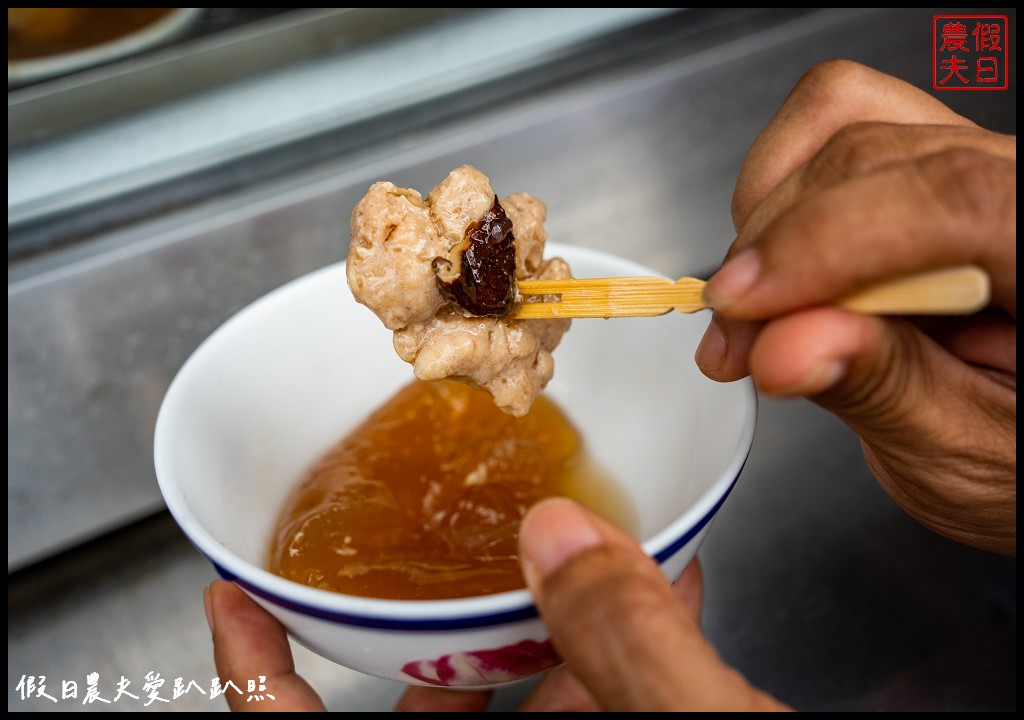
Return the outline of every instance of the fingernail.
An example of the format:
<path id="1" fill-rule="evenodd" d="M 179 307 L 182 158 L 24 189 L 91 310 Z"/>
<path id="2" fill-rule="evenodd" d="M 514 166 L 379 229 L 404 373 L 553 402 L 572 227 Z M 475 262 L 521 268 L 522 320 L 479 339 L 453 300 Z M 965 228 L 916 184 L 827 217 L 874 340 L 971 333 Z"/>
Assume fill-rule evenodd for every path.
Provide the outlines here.
<path id="1" fill-rule="evenodd" d="M 203 591 L 204 607 L 206 617 L 211 634 L 214 632 L 214 621 L 212 605 L 212 594 L 210 586 L 206 586 Z"/>
<path id="2" fill-rule="evenodd" d="M 709 305 L 716 309 L 724 308 L 732 304 L 750 289 L 756 281 L 761 269 L 761 263 L 759 254 L 753 247 L 740 253 L 730 260 L 716 273 L 709 280 L 704 290 L 704 296 Z"/>
<path id="3" fill-rule="evenodd" d="M 528 513 L 520 528 L 520 547 L 524 573 L 529 584 L 533 585 L 535 580 L 541 579 L 556 571 L 569 559 L 587 549 L 601 544 L 602 538 L 583 509 L 576 502 L 563 498 L 553 498 L 541 502 Z"/>
<path id="4" fill-rule="evenodd" d="M 722 364 L 725 358 L 727 345 L 725 335 L 716 317 L 714 314 L 699 344 L 694 356 L 696 364 L 705 371 L 713 371 L 718 369 Z"/>
<path id="5" fill-rule="evenodd" d="M 833 386 L 846 374 L 847 364 L 844 360 L 829 360 L 817 360 L 800 380 L 786 387 L 772 391 L 771 394 L 785 396 L 812 396 L 824 392 Z"/>

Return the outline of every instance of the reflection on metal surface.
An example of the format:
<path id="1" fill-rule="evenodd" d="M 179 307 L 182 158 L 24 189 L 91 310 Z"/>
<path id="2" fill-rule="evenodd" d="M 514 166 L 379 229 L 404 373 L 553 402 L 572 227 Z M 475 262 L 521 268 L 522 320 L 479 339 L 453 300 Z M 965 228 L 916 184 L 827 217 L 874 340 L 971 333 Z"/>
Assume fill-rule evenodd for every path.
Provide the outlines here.
<path id="1" fill-rule="evenodd" d="M 89 233 L 253 183 L 375 141 L 389 141 L 429 120 L 448 119 L 475 102 L 506 97 L 522 85 L 507 82 L 510 76 L 530 77 L 535 84 L 563 74 L 574 58 L 595 56 L 590 44 L 670 13 L 661 9 L 506 9 L 440 13 L 445 22 L 424 22 L 440 14 L 434 11 L 353 9 L 292 13 L 243 29 L 233 41 L 201 41 L 198 47 L 183 45 L 167 63 L 151 61 L 102 81 L 38 86 L 9 95 L 9 120 L 15 136 L 67 129 L 73 121 L 75 130 L 12 148 L 9 132 L 9 190 L 8 194 L 9 256 L 22 257 L 34 245 Z M 489 34 L 492 41 L 469 47 L 465 39 Z M 379 126 L 387 113 L 394 116 L 383 139 Z M 384 33 L 378 24 L 393 30 L 371 43 L 366 37 Z M 91 122 L 109 112 L 117 113 L 101 123 Z M 412 25 L 405 33 L 394 28 Z"/>
<path id="2" fill-rule="evenodd" d="M 659 48 L 649 59 L 581 81 L 547 88 L 478 116 L 425 127 L 362 150 L 350 143 L 345 154 L 243 190 L 9 265 L 9 568 L 23 566 L 126 521 L 162 509 L 151 462 L 152 427 L 162 394 L 181 363 L 212 330 L 243 305 L 290 279 L 344 257 L 348 213 L 372 182 L 385 177 L 405 186 L 426 187 L 463 162 L 484 169 L 501 195 L 525 189 L 548 202 L 551 239 L 616 252 L 676 278 L 716 266 L 733 236 L 729 207 L 732 185 L 747 148 L 801 74 L 815 62 L 842 55 L 929 86 L 930 11 L 815 12 L 778 24 L 757 24 L 683 47 Z M 856 440 L 844 426 L 807 403 L 765 402 L 747 468 L 702 552 L 707 582 L 705 628 L 711 642 L 753 682 L 803 710 L 1015 710 L 1015 563 L 954 545 L 923 530 L 890 503 L 863 466 Z M 55 572 L 58 580 L 9 609 L 9 689 L 23 672 L 82 678 L 89 672 L 142 675 L 162 663 L 165 677 L 210 671 L 210 651 L 199 589 L 213 572 L 180 538 L 164 553 L 147 551 L 147 533 L 105 548 L 93 575 L 68 574 L 85 555 L 73 555 L 13 575 L 15 600 Z M 313 660 L 301 666 L 336 709 L 387 709 L 399 690 Z M 1015 99 L 1012 93 L 959 93 L 955 108 L 994 130 L 1015 130 Z M 9 709 L 50 709 L 17 701 L 11 690 Z M 166 516 L 160 516 L 154 536 L 166 540 Z"/>
<path id="3" fill-rule="evenodd" d="M 182 14 L 192 24 L 179 30 L 186 33 L 172 43 L 164 42 L 155 50 L 83 74 L 84 65 L 65 62 L 61 80 L 38 84 L 49 75 L 21 73 L 12 81 L 12 66 L 9 62 L 9 84 L 36 83 L 29 87 L 20 87 L 8 97 L 8 148 L 64 132 L 167 100 L 262 72 L 277 66 L 365 40 L 412 23 L 420 23 L 449 14 L 443 9 L 407 9 L 403 12 L 365 8 L 185 8 L 199 13 Z M 100 56 L 95 63 L 120 59 Z"/>
<path id="4" fill-rule="evenodd" d="M 728 198 L 714 187 L 728 187 L 741 157 L 739 145 L 714 153 L 716 127 L 689 108 L 687 94 L 709 92 L 691 80 L 685 63 L 647 76 L 629 76 L 496 106 L 495 110 L 366 153 L 354 154 L 291 177 L 59 250 L 9 266 L 9 333 L 10 519 L 9 566 L 18 566 L 105 528 L 161 507 L 150 461 L 151 431 L 160 397 L 178 367 L 206 335 L 242 306 L 282 283 L 346 256 L 348 214 L 372 182 L 387 176 L 413 187 L 426 187 L 465 161 L 487 169 L 502 194 L 528 188 L 548 203 L 550 236 L 664 265 L 705 268 L 716 262 L 721 250 L 706 241 L 723 237 Z M 608 229 L 627 222 L 637 230 L 628 249 Z M 669 147 L 689 157 L 686 167 L 657 162 Z M 617 178 L 595 194 L 580 178 Z M 635 126 L 638 111 L 650 113 L 655 123 L 642 133 Z M 694 131 L 680 136 L 676 121 L 693 122 Z M 694 183 L 692 172 L 704 173 L 706 182 Z M 690 195 L 682 204 L 675 195 L 682 190 Z M 758 119 L 750 118 L 748 135 Z"/>

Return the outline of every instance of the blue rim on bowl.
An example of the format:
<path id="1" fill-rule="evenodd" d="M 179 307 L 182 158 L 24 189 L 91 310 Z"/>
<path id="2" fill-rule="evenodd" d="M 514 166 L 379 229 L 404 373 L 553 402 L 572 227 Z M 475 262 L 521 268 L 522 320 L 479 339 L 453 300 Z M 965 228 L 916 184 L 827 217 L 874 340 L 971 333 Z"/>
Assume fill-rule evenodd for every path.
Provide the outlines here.
<path id="1" fill-rule="evenodd" d="M 321 619 L 353 626 L 391 630 L 457 630 L 499 625 L 535 617 L 539 614 L 530 599 L 524 607 L 485 614 L 459 616 L 455 618 L 426 618 L 414 620 L 374 617 L 315 606 L 287 599 L 264 590 L 230 571 L 211 559 L 211 563 L 222 578 L 237 583 L 253 594 L 287 609 Z M 684 547 L 711 521 L 732 490 L 738 478 L 738 474 L 729 485 L 727 490 L 699 522 L 666 547 L 651 555 L 657 562 L 662 563 Z M 525 591 L 516 591 L 510 595 L 520 595 Z"/>
<path id="2" fill-rule="evenodd" d="M 199 346 L 183 366 L 169 388 L 157 419 L 154 457 L 158 480 L 169 510 L 190 540 L 224 578 L 235 581 L 254 595 L 288 610 L 308 616 L 355 627 L 395 630 L 449 630 L 491 627 L 536 617 L 537 612 L 529 592 L 524 589 L 479 597 L 423 601 L 376 599 L 345 595 L 298 584 L 251 564 L 219 542 L 200 523 L 190 509 L 181 488 L 172 479 L 175 471 L 164 425 L 168 421 L 169 407 L 179 396 L 174 390 L 189 374 L 189 369 L 226 337 L 218 330 Z M 741 380 L 750 411 L 744 413 L 742 427 L 736 429 L 736 450 L 714 481 L 683 514 L 641 543 L 648 556 L 663 564 L 705 530 L 734 487 L 745 463 L 752 444 L 757 414 L 757 397 L 752 383 Z M 249 305 L 220 327 L 226 329 L 248 321 L 279 294 L 300 283 L 324 273 L 344 273 L 343 263 L 318 270 L 281 287 Z M 578 257 L 606 258 L 606 254 L 573 246 L 572 253 Z M 616 258 L 617 262 L 636 274 L 651 274 L 642 266 Z M 557 253 L 560 246 L 551 243 L 552 252 Z"/>

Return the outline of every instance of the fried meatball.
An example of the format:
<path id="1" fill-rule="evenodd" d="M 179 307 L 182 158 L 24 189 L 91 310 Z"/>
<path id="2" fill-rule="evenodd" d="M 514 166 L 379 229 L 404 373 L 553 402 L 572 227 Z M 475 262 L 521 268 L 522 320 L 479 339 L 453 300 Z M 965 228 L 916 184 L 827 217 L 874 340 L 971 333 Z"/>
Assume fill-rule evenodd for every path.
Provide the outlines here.
<path id="1" fill-rule="evenodd" d="M 486 176 L 468 165 L 455 169 L 423 199 L 417 191 L 398 187 L 389 182 L 376 182 L 353 210 L 347 268 L 348 282 L 356 300 L 370 308 L 394 334 L 394 347 L 401 358 L 411 364 L 417 377 L 424 380 L 459 379 L 489 391 L 498 407 L 515 415 L 524 415 L 553 375 L 554 364 L 551 354 L 570 325 L 569 319 L 519 320 L 477 315 L 458 302 L 461 294 L 444 290 L 463 270 L 463 256 L 475 239 L 479 242 L 503 242 L 505 226 L 491 232 L 501 222 L 511 221 L 515 262 L 501 254 L 483 258 L 504 273 L 514 268 L 515 280 L 571 278 L 569 266 L 559 258 L 544 260 L 543 251 L 547 236 L 543 224 L 547 210 L 542 202 L 523 192 L 498 200 Z M 505 312 L 504 306 L 495 308 L 495 315 Z"/>

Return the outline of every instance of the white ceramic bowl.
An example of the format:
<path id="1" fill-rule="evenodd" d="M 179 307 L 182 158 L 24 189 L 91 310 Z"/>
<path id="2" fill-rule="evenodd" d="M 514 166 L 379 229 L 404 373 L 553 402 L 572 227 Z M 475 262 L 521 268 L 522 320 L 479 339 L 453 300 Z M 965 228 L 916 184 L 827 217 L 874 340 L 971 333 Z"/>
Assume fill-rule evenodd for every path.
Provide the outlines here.
<path id="1" fill-rule="evenodd" d="M 527 590 L 471 598 L 433 601 L 376 600 L 314 589 L 284 579 L 264 570 L 270 534 L 287 494 L 310 464 L 412 377 L 411 367 L 394 355 L 390 333 L 348 290 L 342 263 L 298 279 L 254 302 L 213 333 L 183 366 L 166 394 L 156 426 L 155 463 L 160 486 L 171 513 L 189 538 L 225 578 L 234 580 L 284 624 L 295 639 L 325 657 L 366 674 L 414 684 L 487 687 L 524 679 L 557 663 Z M 704 378 L 691 360 L 708 318 L 675 314 L 655 318 L 576 321 L 555 352 L 556 374 L 546 390 L 579 428 L 592 456 L 617 479 L 634 504 L 643 547 L 674 580 L 693 557 L 739 475 L 753 439 L 757 399 L 750 381 L 719 385 Z M 577 247 L 549 244 L 548 254 L 567 258 L 576 277 L 656 274 L 629 261 Z"/>

